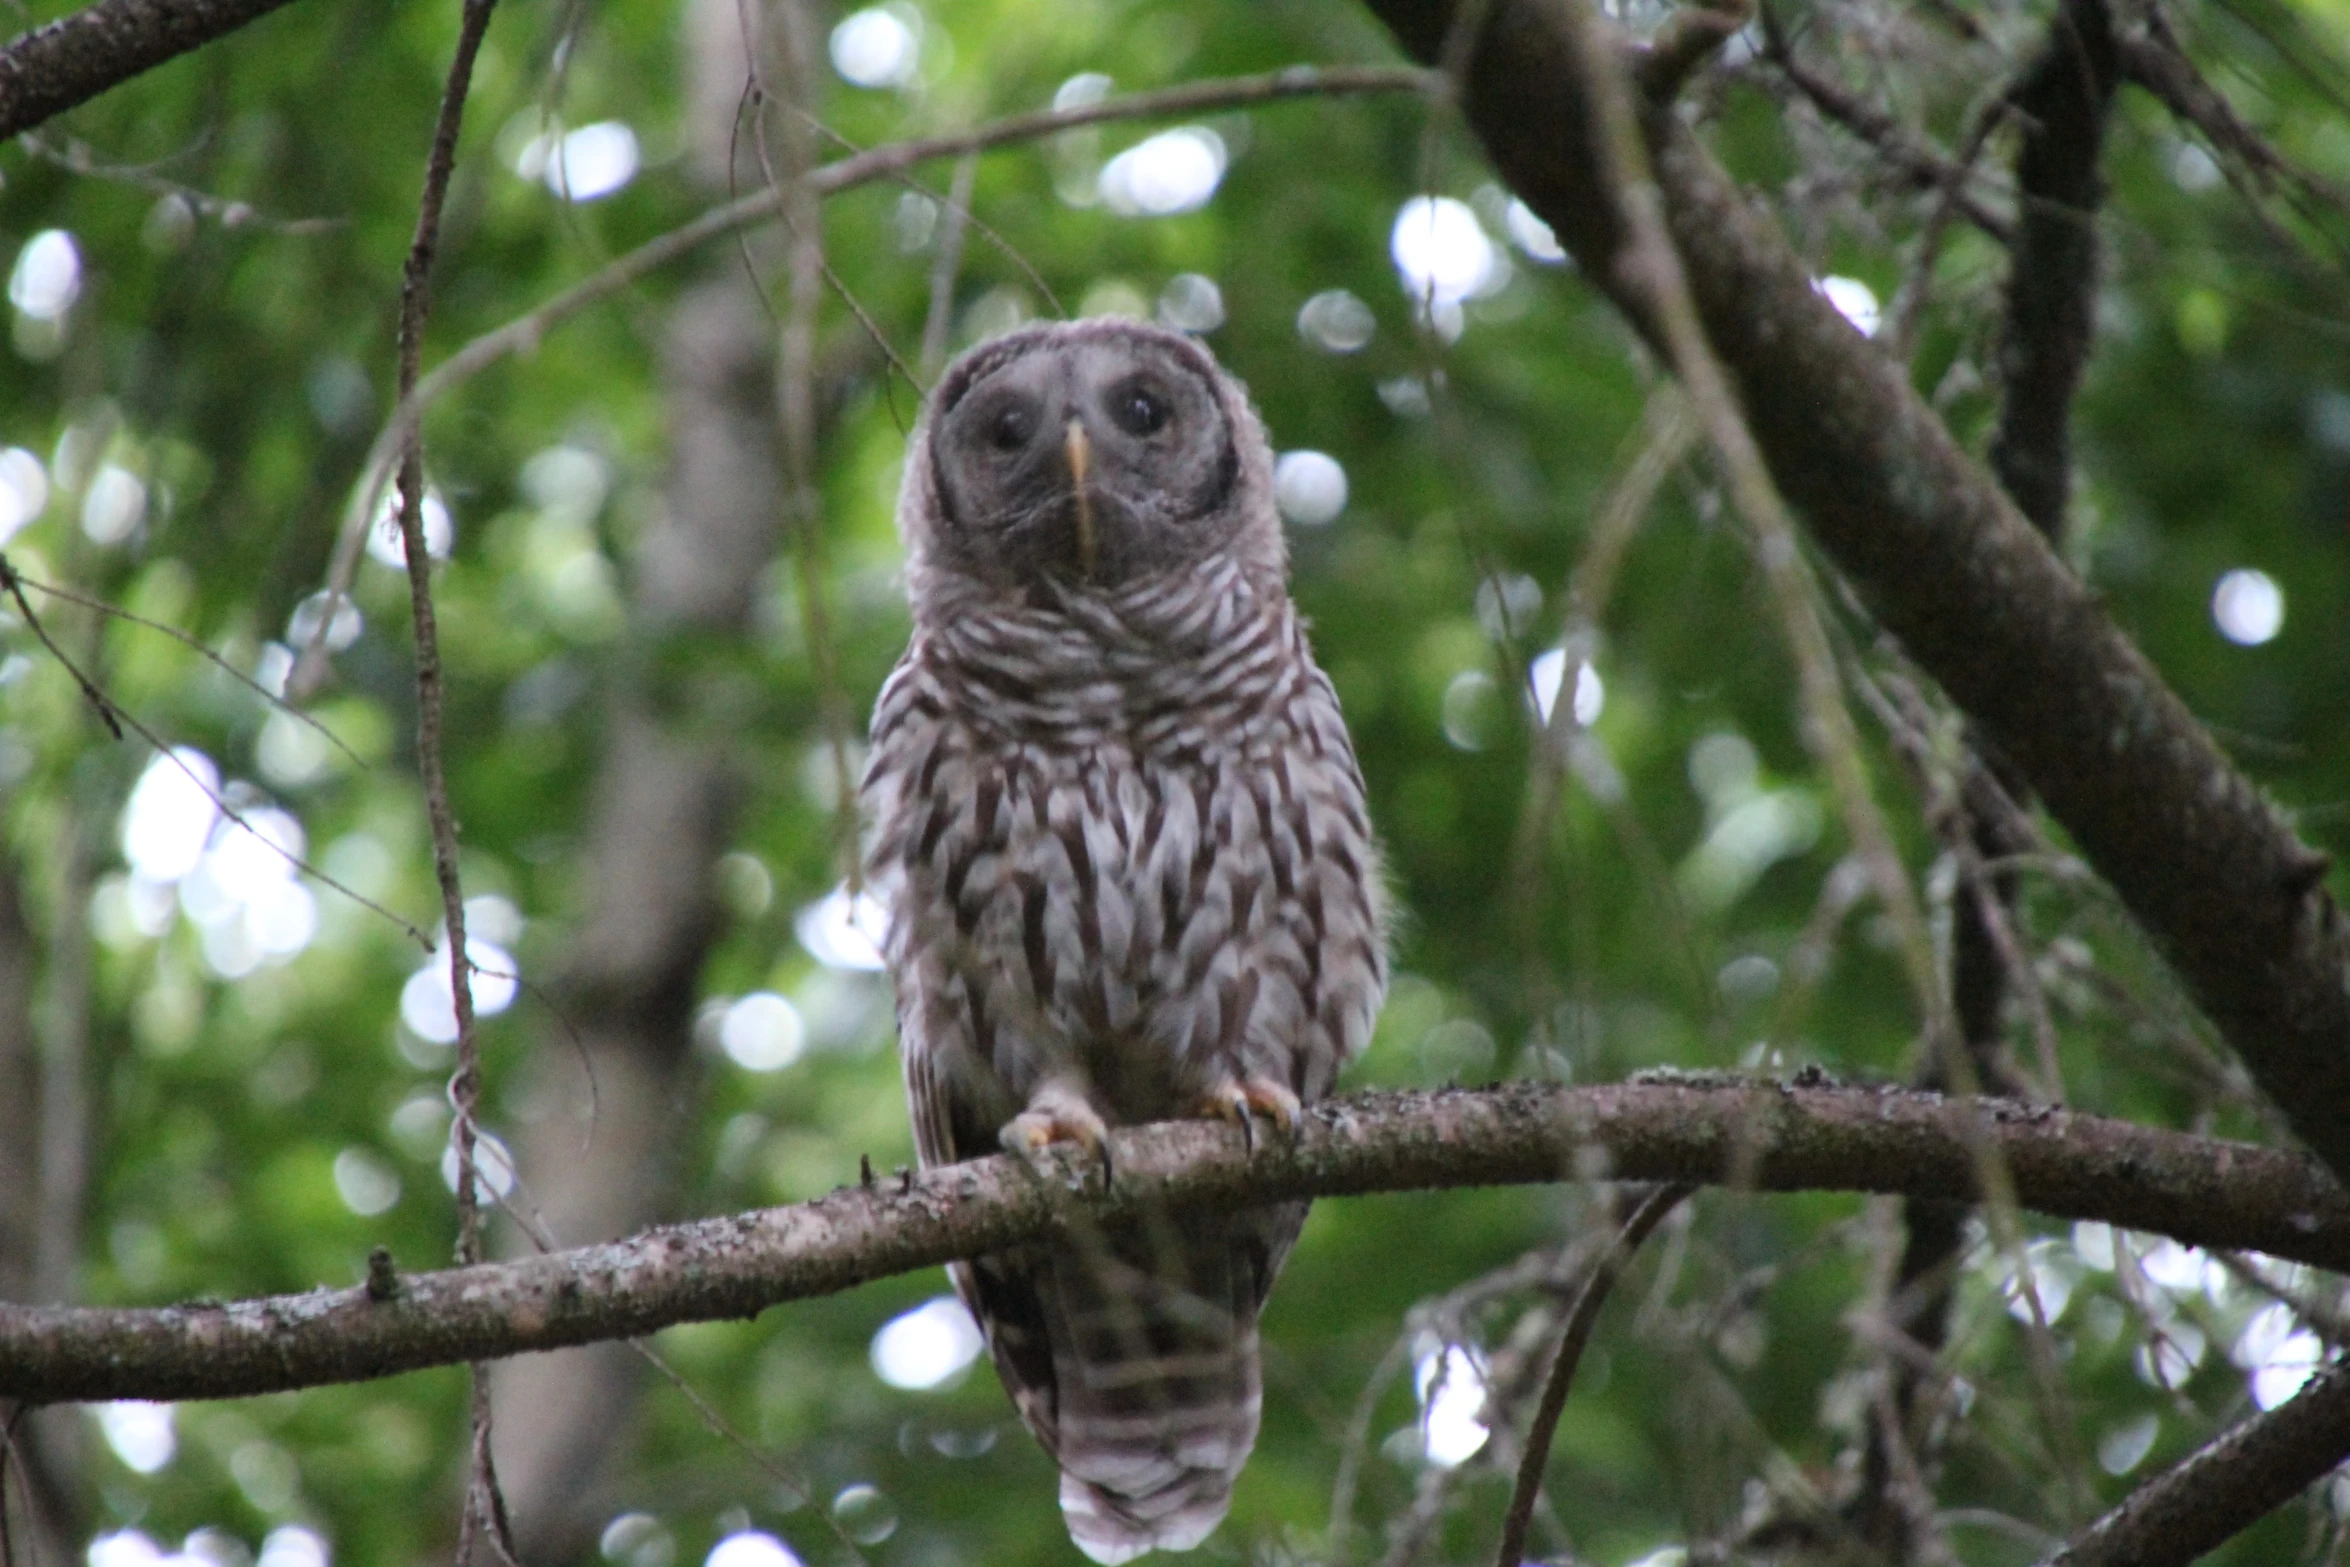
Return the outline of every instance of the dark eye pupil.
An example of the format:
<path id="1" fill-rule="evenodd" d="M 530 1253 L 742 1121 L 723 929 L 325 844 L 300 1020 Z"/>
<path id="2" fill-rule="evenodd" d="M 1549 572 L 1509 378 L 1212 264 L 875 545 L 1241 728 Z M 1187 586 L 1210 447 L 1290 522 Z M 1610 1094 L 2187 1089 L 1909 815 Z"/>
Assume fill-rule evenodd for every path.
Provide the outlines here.
<path id="1" fill-rule="evenodd" d="M 1034 432 L 1033 419 L 1025 410 L 1015 407 L 1006 409 L 996 415 L 989 427 L 989 439 L 999 451 L 1015 451 L 1025 446 Z"/>
<path id="2" fill-rule="evenodd" d="M 1157 433 L 1168 422 L 1169 410 L 1166 404 L 1146 390 L 1134 389 L 1121 394 L 1115 401 L 1113 410 L 1119 425 L 1131 435 L 1143 437 Z"/>

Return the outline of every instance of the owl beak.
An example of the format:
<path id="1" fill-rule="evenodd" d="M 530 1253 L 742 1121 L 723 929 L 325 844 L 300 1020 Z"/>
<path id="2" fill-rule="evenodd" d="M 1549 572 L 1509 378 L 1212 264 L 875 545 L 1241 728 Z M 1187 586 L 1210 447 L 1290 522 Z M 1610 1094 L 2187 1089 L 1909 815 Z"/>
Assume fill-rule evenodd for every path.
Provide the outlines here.
<path id="1" fill-rule="evenodd" d="M 1073 487 L 1078 554 L 1082 575 L 1089 578 L 1094 574 L 1098 561 L 1098 541 L 1087 484 L 1091 459 L 1090 442 L 1081 420 L 1072 417 L 1065 426 L 1065 453 Z"/>

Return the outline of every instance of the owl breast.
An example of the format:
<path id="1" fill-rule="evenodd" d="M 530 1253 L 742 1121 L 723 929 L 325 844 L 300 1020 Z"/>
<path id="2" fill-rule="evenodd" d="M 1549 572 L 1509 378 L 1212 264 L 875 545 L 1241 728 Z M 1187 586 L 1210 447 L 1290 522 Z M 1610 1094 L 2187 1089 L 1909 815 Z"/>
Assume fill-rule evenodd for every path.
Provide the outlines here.
<path id="1" fill-rule="evenodd" d="M 1328 683 L 1312 664 L 1294 617 L 1281 605 L 1182 651 L 1123 668 L 1115 657 L 1048 659 L 1036 667 L 1087 672 L 1060 683 L 1023 674 L 1019 659 L 917 641 L 879 705 L 867 789 L 876 824 L 868 868 L 893 912 L 890 955 L 907 1017 L 918 1140 L 932 1162 L 992 1150 L 996 1130 L 1048 1075 L 1075 1076 L 1105 1120 L 1117 1125 L 1178 1116 L 1216 1079 L 1268 1078 L 1316 1100 L 1367 1038 L 1384 979 L 1373 854 L 1360 779 Z"/>

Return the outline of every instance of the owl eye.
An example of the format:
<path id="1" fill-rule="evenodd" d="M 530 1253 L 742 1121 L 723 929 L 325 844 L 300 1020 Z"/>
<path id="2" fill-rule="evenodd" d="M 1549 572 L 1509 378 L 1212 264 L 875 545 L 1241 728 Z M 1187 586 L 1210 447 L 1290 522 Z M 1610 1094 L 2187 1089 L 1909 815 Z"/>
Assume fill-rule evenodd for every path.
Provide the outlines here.
<path id="1" fill-rule="evenodd" d="M 1167 424 L 1171 410 L 1163 400 L 1145 388 L 1133 387 L 1115 394 L 1111 400 L 1111 413 L 1118 426 L 1128 434 L 1137 437 L 1146 437 L 1155 434 Z"/>
<path id="2" fill-rule="evenodd" d="M 993 447 L 1002 452 L 1014 452 L 1026 447 L 1035 434 L 1036 420 L 1033 412 L 1018 404 L 1005 408 L 992 417 L 987 426 L 987 437 Z"/>

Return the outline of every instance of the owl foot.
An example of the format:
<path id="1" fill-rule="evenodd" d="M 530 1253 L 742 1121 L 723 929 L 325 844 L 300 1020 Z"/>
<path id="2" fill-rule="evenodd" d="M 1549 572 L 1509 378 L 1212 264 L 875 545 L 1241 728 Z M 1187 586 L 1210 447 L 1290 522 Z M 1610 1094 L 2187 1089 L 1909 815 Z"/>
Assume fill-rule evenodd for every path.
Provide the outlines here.
<path id="1" fill-rule="evenodd" d="M 1004 1149 L 1035 1165 L 1043 1151 L 1054 1144 L 1075 1143 L 1100 1164 L 1105 1188 L 1114 1176 L 1108 1125 L 1082 1096 L 1074 1093 L 1041 1090 L 1031 1096 L 1029 1108 L 1005 1124 L 998 1137 Z"/>
<path id="2" fill-rule="evenodd" d="M 1284 1136 L 1294 1135 L 1303 1107 L 1299 1097 L 1285 1084 L 1273 1078 L 1251 1077 L 1238 1080 L 1227 1080 L 1210 1087 L 1195 1103 L 1194 1112 L 1199 1118 L 1222 1119 L 1238 1127 L 1243 1137 L 1245 1149 L 1253 1156 L 1255 1144 L 1254 1118 L 1260 1114 L 1273 1121 Z"/>

